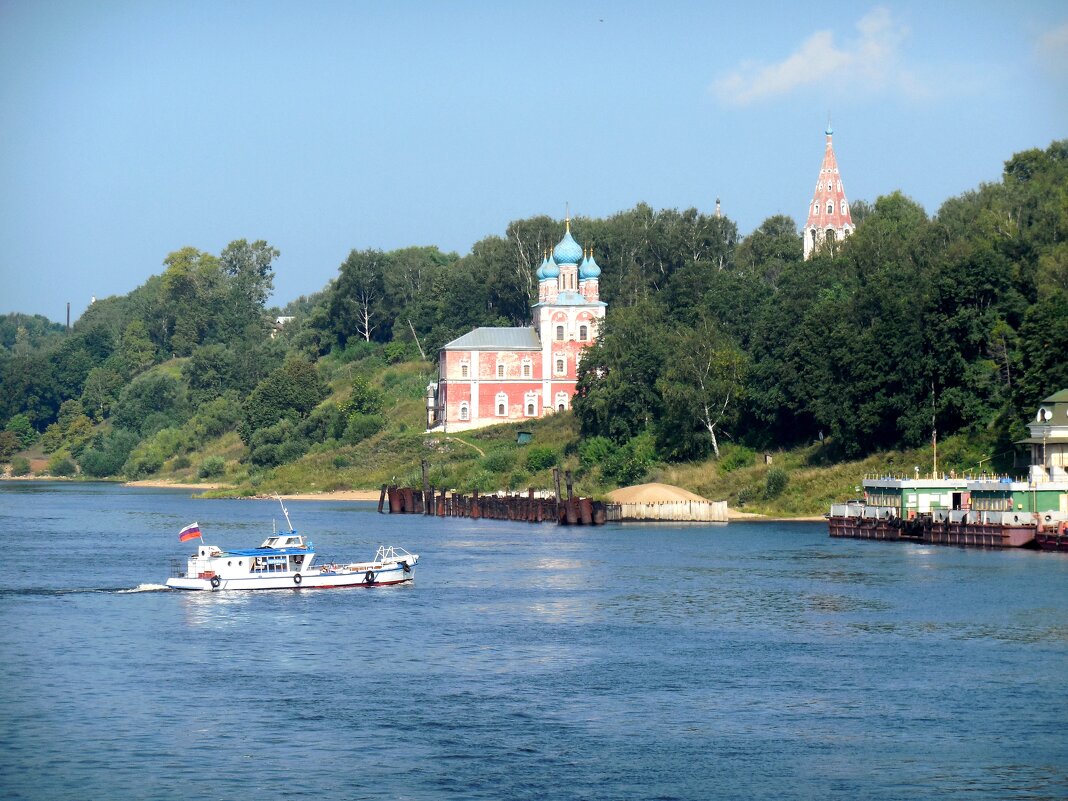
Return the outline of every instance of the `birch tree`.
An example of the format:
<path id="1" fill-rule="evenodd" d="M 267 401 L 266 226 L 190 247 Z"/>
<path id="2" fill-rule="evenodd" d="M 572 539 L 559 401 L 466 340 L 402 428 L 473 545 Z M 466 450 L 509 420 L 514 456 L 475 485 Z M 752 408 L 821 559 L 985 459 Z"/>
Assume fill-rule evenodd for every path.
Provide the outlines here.
<path id="1" fill-rule="evenodd" d="M 709 321 L 703 319 L 694 329 L 680 329 L 671 338 L 668 361 L 662 376 L 656 383 L 663 401 L 664 413 L 657 426 L 658 443 L 661 453 L 673 458 L 692 458 L 700 456 L 710 447 L 718 459 L 720 451 L 719 440 L 729 426 L 735 422 L 747 370 L 747 358 L 740 348 Z"/>

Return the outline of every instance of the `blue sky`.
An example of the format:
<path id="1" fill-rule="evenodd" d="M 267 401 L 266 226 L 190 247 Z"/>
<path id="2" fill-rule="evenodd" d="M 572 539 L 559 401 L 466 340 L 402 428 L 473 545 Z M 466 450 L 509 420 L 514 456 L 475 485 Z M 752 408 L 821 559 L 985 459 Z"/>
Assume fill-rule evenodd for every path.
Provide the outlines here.
<path id="1" fill-rule="evenodd" d="M 789 214 L 801 225 L 819 168 L 829 113 L 847 197 L 871 201 L 899 188 L 934 214 L 944 200 L 999 178 L 1003 162 L 1015 152 L 1068 136 L 1068 4 L 1061 2 L 905 2 L 741 3 L 679 2 L 397 3 L 0 0 L 0 311 L 40 313 L 62 322 L 68 300 L 76 318 L 92 298 L 126 293 L 160 271 L 166 254 L 188 245 L 216 253 L 234 238 L 265 239 L 278 248 L 275 303 L 322 289 L 351 249 L 432 244 L 464 254 L 482 237 L 502 234 L 509 221 L 537 214 L 605 216 L 645 201 L 655 207 L 713 209 L 717 197 L 745 235 L 773 214 Z"/>

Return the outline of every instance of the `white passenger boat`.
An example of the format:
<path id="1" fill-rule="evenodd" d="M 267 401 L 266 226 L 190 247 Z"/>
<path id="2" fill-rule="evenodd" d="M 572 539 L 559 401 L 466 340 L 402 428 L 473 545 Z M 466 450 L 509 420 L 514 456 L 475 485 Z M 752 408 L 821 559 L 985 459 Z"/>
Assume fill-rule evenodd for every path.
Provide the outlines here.
<path id="1" fill-rule="evenodd" d="M 180 531 L 180 540 L 200 538 L 202 543 L 188 560 L 185 572 L 176 564 L 165 586 L 175 589 L 200 591 L 366 587 L 398 584 L 412 581 L 418 556 L 398 547 L 379 546 L 373 559 L 365 562 L 316 564 L 314 546 L 291 527 L 289 532 L 271 535 L 257 548 L 225 550 L 213 545 L 204 544 L 198 525 L 194 524 Z"/>

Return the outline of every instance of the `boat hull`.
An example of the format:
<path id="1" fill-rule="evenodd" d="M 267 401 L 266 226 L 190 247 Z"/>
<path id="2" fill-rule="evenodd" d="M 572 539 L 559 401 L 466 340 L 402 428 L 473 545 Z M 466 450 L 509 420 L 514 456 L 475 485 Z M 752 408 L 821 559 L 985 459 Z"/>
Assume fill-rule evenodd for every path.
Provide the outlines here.
<path id="1" fill-rule="evenodd" d="M 1036 543 L 1040 549 L 1050 551 L 1057 551 L 1068 552 L 1068 533 L 1060 534 L 1054 531 L 1048 531 L 1039 534 L 1036 538 Z"/>
<path id="2" fill-rule="evenodd" d="M 933 522 L 929 518 L 913 521 L 902 521 L 894 518 L 882 519 L 870 519 L 847 516 L 828 516 L 829 533 L 831 537 L 842 538 L 887 540 L 974 547 L 1003 548 L 1033 547 L 1036 539 L 1036 526 L 1018 525 L 1020 526 L 959 522 Z"/>
<path id="3" fill-rule="evenodd" d="M 177 590 L 200 591 L 231 590 L 287 590 L 310 589 L 365 588 L 394 585 L 414 581 L 414 569 L 404 570 L 403 565 L 392 567 L 375 570 L 338 572 L 313 570 L 306 573 L 291 573 L 273 576 L 259 576 L 174 577 L 167 580 L 166 586 Z"/>

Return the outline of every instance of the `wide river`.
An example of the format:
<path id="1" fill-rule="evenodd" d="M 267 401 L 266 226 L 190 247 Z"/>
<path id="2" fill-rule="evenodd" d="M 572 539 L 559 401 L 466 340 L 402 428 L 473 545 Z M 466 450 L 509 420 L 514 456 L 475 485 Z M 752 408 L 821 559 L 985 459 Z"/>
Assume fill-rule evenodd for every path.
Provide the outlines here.
<path id="1" fill-rule="evenodd" d="M 7 799 L 545 799 L 1062 799 L 1068 797 L 1068 555 L 829 540 L 825 526 L 816 523 L 577 527 L 378 515 L 372 503 L 289 502 L 294 527 L 312 538 L 322 559 L 368 559 L 379 544 L 397 544 L 421 555 L 415 582 L 398 588 L 198 593 L 163 590 L 172 558 L 185 557 L 197 543 L 179 544 L 177 530 L 197 520 L 209 545 L 257 546 L 282 516 L 275 501 L 199 501 L 186 492 L 74 483 L 3 482 L 0 486 L 0 535 L 4 543 L 0 593 L 0 797 Z"/>

